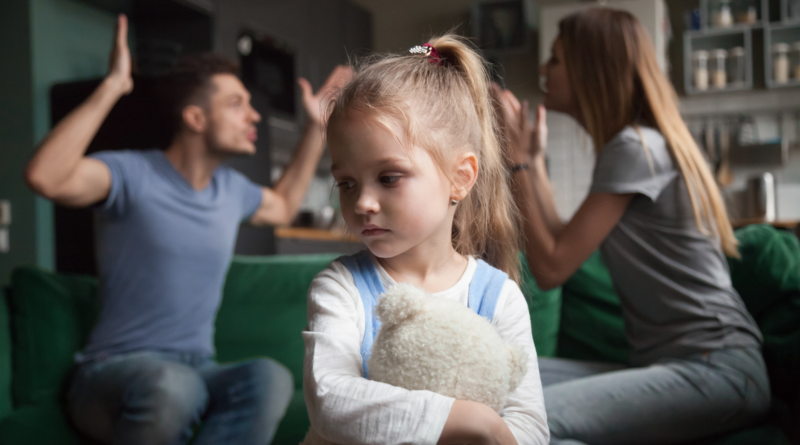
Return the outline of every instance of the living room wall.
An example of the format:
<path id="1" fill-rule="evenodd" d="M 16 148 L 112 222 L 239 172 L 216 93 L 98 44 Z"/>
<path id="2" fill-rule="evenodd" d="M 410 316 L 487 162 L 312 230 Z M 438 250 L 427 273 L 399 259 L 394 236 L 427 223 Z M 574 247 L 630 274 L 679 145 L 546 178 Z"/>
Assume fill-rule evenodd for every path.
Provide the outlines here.
<path id="1" fill-rule="evenodd" d="M 0 117 L 0 199 L 11 199 L 13 220 L 10 229 L 10 252 L 0 254 L 0 287 L 8 284 L 10 271 L 20 264 L 35 264 L 51 270 L 54 266 L 53 210 L 49 202 L 37 197 L 23 184 L 23 169 L 35 146 L 47 133 L 50 127 L 49 91 L 52 85 L 60 82 L 92 78 L 104 74 L 116 16 L 76 0 L 10 0 L 3 2 L 3 12 L 0 16 L 0 94 L 3 99 Z"/>

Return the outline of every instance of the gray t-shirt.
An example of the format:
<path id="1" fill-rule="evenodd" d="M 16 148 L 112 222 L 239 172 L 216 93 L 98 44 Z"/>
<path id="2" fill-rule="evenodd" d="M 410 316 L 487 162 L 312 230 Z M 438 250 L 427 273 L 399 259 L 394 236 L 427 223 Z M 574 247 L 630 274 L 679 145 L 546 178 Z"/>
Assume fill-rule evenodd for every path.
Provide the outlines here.
<path id="1" fill-rule="evenodd" d="M 732 285 L 726 260 L 717 239 L 702 233 L 697 226 L 686 184 L 660 132 L 651 128 L 639 126 L 650 152 L 650 160 L 635 128 L 628 126 L 603 147 L 597 156 L 590 193 L 636 194 L 621 219 L 602 244 L 600 250 L 621 301 L 627 337 L 632 348 L 630 361 L 633 366 L 646 365 L 667 357 L 682 357 L 701 352 L 729 347 L 759 347 L 762 338 L 757 326 Z"/>
<path id="2" fill-rule="evenodd" d="M 261 202 L 262 189 L 232 168 L 220 165 L 214 172 L 210 183 L 204 190 L 194 190 L 160 150 L 140 151 L 99 152 L 91 156 L 107 164 L 111 174 L 111 189 L 108 197 L 98 208 L 96 214 L 96 246 L 102 298 L 102 310 L 87 346 L 76 360 L 83 361 L 100 356 L 143 350 L 191 352 L 213 355 L 214 317 L 221 301 L 223 283 L 233 252 L 239 225 L 253 214 Z"/>

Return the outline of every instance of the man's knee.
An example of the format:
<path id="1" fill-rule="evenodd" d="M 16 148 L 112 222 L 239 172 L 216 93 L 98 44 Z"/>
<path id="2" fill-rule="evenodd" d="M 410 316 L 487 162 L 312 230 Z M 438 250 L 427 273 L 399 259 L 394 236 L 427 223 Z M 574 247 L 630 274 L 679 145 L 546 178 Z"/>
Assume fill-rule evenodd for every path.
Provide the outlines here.
<path id="1" fill-rule="evenodd" d="M 122 415 L 130 420 L 151 423 L 159 429 L 179 431 L 192 423 L 199 421 L 206 407 L 208 400 L 208 392 L 200 375 L 189 367 L 168 361 L 159 361 L 141 372 L 126 388 L 123 403 L 123 411 Z"/>
<path id="2" fill-rule="evenodd" d="M 243 364 L 249 379 L 253 384 L 259 403 L 273 411 L 278 407 L 282 413 L 288 405 L 294 392 L 294 384 L 292 375 L 286 367 L 276 361 L 269 359 L 256 359 Z"/>

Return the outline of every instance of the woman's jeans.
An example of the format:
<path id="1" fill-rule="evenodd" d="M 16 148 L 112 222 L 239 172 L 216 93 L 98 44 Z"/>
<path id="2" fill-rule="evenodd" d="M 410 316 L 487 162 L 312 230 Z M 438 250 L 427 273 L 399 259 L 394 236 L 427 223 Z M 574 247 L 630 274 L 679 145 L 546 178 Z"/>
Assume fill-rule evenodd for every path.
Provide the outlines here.
<path id="1" fill-rule="evenodd" d="M 267 358 L 223 365 L 201 355 L 188 353 L 136 352 L 96 359 L 78 366 L 68 392 L 68 406 L 72 420 L 80 431 L 98 441 L 111 444 L 164 445 L 183 444 L 189 440 L 200 422 L 202 426 L 193 443 L 197 445 L 220 444 L 269 444 L 293 394 L 293 378 L 285 367 Z"/>
<path id="2" fill-rule="evenodd" d="M 551 435 L 551 444 L 669 444 L 690 441 L 746 427 L 759 420 L 768 412 L 770 404 L 770 388 L 765 366 L 760 350 L 753 348 L 719 350 L 692 356 L 685 359 L 666 359 L 647 367 L 631 368 L 614 364 L 584 362 L 562 359 L 540 358 L 538 363 L 544 391 L 545 404 Z"/>

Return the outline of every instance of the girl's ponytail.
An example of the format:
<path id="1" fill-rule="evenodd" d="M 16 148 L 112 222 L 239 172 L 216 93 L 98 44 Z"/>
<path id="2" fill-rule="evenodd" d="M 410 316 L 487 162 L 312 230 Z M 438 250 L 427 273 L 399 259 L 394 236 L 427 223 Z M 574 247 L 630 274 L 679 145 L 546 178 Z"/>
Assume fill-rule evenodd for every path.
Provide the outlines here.
<path id="1" fill-rule="evenodd" d="M 481 141 L 478 179 L 472 191 L 460 206 L 455 215 L 453 239 L 454 246 L 458 252 L 481 252 L 486 261 L 504 271 L 516 282 L 519 278 L 519 249 L 518 212 L 508 185 L 508 172 L 501 149 L 499 127 L 490 87 L 490 78 L 485 59 L 463 39 L 451 34 L 430 39 L 429 44 L 437 51 L 443 65 L 450 69 L 457 70 L 463 77 L 472 99 L 481 129 Z"/>

